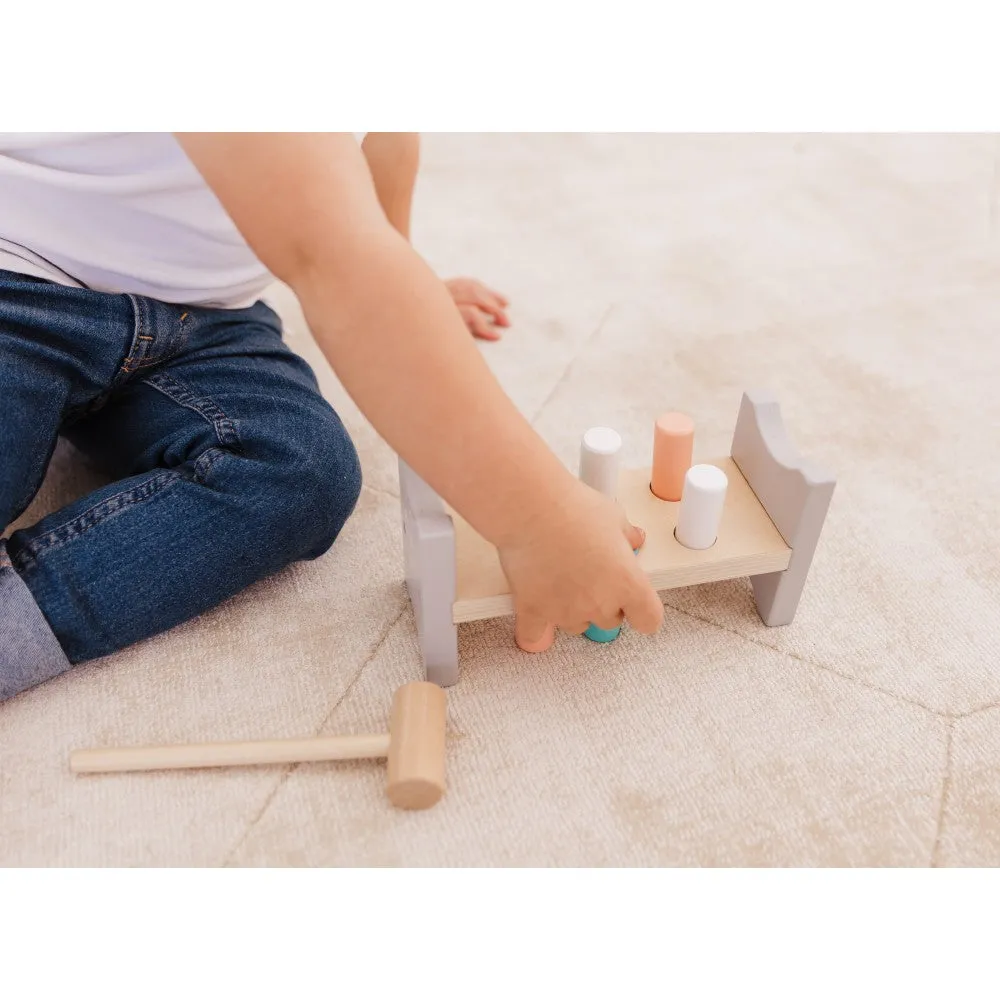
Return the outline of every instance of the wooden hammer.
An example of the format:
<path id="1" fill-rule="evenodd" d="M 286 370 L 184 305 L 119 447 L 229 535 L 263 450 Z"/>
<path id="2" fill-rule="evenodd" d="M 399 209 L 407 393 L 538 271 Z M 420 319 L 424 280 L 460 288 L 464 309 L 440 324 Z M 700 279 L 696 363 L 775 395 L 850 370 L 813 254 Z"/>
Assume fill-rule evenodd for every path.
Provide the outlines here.
<path id="1" fill-rule="evenodd" d="M 445 750 L 446 700 L 444 690 L 431 682 L 413 682 L 398 688 L 393 699 L 388 734 L 341 736 L 319 736 L 310 738 L 113 748 L 98 748 L 74 751 L 70 758 L 70 768 L 73 773 L 116 772 L 383 758 L 388 757 L 387 797 L 395 807 L 403 809 L 424 809 L 437 804 L 445 790 Z"/>

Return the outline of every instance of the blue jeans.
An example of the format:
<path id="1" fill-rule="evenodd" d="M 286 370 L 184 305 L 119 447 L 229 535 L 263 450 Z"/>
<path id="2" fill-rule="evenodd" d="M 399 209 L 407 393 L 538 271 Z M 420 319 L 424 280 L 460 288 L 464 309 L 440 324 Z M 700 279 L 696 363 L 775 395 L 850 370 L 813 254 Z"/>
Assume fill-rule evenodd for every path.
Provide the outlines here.
<path id="1" fill-rule="evenodd" d="M 106 655 L 192 618 L 293 562 L 316 558 L 330 548 L 356 504 L 361 486 L 360 462 L 339 417 L 321 395 L 310 366 L 283 344 L 279 317 L 263 301 L 241 311 L 180 307 L 138 296 L 94 292 L 0 271 L 0 533 L 26 509 L 39 487 L 60 433 L 106 470 L 114 482 L 0 541 L 0 701 L 50 678 L 77 663 Z"/>

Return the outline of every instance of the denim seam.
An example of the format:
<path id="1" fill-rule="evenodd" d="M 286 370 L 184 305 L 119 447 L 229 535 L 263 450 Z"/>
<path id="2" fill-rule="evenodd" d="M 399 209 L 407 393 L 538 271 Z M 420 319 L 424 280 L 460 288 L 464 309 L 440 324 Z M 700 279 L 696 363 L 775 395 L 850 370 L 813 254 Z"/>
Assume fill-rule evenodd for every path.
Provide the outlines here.
<path id="1" fill-rule="evenodd" d="M 132 305 L 134 320 L 133 337 L 128 354 L 122 363 L 115 379 L 114 385 L 120 384 L 134 371 L 148 351 L 147 345 L 154 342 L 149 331 L 144 307 L 136 295 L 127 292 L 126 297 Z"/>
<path id="2" fill-rule="evenodd" d="M 193 465 L 193 479 L 200 485 L 207 485 L 207 477 L 218 460 L 228 453 L 221 448 L 216 447 L 212 447 L 205 450 L 195 461 Z"/>
<path id="3" fill-rule="evenodd" d="M 235 450 L 241 450 L 242 444 L 234 421 L 230 419 L 214 401 L 206 397 L 199 397 L 181 383 L 168 374 L 160 373 L 143 378 L 142 381 L 179 405 L 196 413 L 213 427 L 220 445 Z"/>
<path id="4" fill-rule="evenodd" d="M 169 332 L 161 324 L 159 329 L 149 301 L 143 296 L 125 293 L 132 307 L 134 322 L 133 335 L 129 351 L 118 372 L 113 387 L 115 388 L 135 373 L 164 364 L 182 352 L 188 340 L 188 325 L 185 321 L 189 315 L 188 310 L 182 313 L 173 332 Z"/>
<path id="5" fill-rule="evenodd" d="M 138 503 L 146 501 L 176 481 L 184 478 L 183 473 L 177 470 L 167 470 L 148 479 L 140 485 L 106 498 L 68 522 L 31 540 L 10 557 L 16 568 L 21 571 L 32 569 L 42 554 L 62 547 L 110 517 Z"/>
<path id="6" fill-rule="evenodd" d="M 148 501 L 176 482 L 188 479 L 202 486 L 215 463 L 228 452 L 220 448 L 211 446 L 190 466 L 191 474 L 187 476 L 182 468 L 162 471 L 138 486 L 106 498 L 68 522 L 28 542 L 12 556 L 0 545 L 0 570 L 7 564 L 20 571 L 27 571 L 34 568 L 40 556 L 64 546 L 110 518 L 136 504 Z"/>

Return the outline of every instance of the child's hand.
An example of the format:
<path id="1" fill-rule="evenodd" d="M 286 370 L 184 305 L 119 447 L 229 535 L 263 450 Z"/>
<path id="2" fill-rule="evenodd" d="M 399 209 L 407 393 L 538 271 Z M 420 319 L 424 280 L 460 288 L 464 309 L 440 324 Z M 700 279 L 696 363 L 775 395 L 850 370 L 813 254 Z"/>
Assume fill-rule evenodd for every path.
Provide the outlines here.
<path id="1" fill-rule="evenodd" d="M 498 328 L 510 326 L 505 310 L 508 304 L 506 298 L 474 279 L 461 277 L 444 281 L 467 327 L 473 335 L 482 339 L 495 341 L 500 339 L 501 335 Z"/>
<path id="2" fill-rule="evenodd" d="M 583 633 L 591 622 L 603 629 L 614 629 L 626 618 L 634 630 L 653 635 L 662 623 L 663 605 L 643 572 L 639 569 L 634 552 L 644 541 L 644 532 L 630 523 L 618 505 L 580 483 L 580 489 L 541 523 L 532 524 L 521 539 L 499 548 L 500 560 L 513 593 L 518 643 L 535 644 L 550 623 L 573 635 Z"/>

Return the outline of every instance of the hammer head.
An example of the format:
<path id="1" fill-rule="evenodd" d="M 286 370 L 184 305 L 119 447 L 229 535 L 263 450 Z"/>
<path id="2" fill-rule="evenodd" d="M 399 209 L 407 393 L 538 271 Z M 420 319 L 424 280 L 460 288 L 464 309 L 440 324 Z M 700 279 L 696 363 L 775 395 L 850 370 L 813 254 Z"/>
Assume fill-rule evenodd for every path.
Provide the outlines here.
<path id="1" fill-rule="evenodd" d="M 445 791 L 445 755 L 446 697 L 443 689 L 431 682 L 414 682 L 401 687 L 396 691 L 392 705 L 389 730 L 390 743 L 388 757 L 388 798 L 395 807 L 405 809 L 425 809 L 437 803 Z"/>

